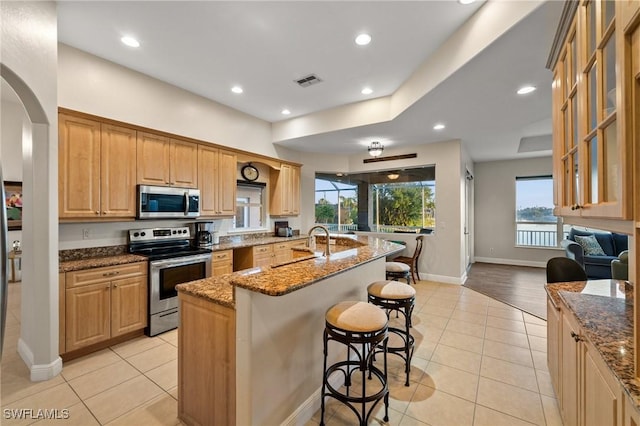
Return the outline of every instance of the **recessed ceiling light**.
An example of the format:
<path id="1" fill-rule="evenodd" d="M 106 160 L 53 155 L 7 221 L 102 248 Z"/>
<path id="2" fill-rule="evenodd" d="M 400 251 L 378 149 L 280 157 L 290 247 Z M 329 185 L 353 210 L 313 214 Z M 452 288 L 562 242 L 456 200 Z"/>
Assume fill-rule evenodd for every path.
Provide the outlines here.
<path id="1" fill-rule="evenodd" d="M 475 2 L 475 0 L 458 0 L 459 3 L 463 5 L 467 5 Z"/>
<path id="2" fill-rule="evenodd" d="M 363 33 L 361 34 L 359 34 L 355 39 L 356 44 L 361 45 L 361 46 L 368 45 L 371 41 L 371 37 L 369 34 Z"/>
<path id="3" fill-rule="evenodd" d="M 121 38 L 121 42 L 127 46 L 136 48 L 140 46 L 140 45 L 139 41 L 134 38 L 130 36 L 124 36 Z"/>
<path id="4" fill-rule="evenodd" d="M 373 93 L 373 90 L 371 88 L 367 87 L 366 87 L 362 89 L 361 93 L 365 95 L 368 95 Z"/>
<path id="5" fill-rule="evenodd" d="M 524 86 L 517 90 L 517 94 L 522 95 L 530 93 L 536 90 L 536 87 L 534 86 Z"/>
<path id="6" fill-rule="evenodd" d="M 238 86 L 233 86 L 231 89 L 232 92 L 238 94 L 244 93 L 242 87 Z"/>
<path id="7" fill-rule="evenodd" d="M 280 112 L 284 115 L 289 115 L 291 114 L 290 110 L 286 109 L 284 109 Z"/>
<path id="8" fill-rule="evenodd" d="M 445 128 L 445 125 L 441 123 L 437 123 L 439 124 L 434 125 L 433 129 L 436 130 L 441 130 Z"/>

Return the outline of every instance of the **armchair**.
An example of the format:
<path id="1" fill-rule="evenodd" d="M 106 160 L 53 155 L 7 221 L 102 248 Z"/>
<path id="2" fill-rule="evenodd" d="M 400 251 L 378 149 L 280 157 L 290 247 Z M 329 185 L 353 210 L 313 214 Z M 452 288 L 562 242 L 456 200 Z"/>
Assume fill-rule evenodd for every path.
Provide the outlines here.
<path id="1" fill-rule="evenodd" d="M 611 275 L 612 279 L 624 280 L 628 280 L 628 249 L 619 254 L 618 258 L 611 261 Z"/>

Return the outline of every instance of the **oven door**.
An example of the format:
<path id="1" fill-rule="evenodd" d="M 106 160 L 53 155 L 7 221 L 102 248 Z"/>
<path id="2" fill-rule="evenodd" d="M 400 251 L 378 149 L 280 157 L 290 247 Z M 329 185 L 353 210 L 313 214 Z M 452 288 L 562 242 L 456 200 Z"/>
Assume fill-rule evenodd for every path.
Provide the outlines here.
<path id="1" fill-rule="evenodd" d="M 150 262 L 149 310 L 151 315 L 160 313 L 178 307 L 176 285 L 212 276 L 211 275 L 211 253 L 192 255 L 174 258 L 158 260 Z"/>

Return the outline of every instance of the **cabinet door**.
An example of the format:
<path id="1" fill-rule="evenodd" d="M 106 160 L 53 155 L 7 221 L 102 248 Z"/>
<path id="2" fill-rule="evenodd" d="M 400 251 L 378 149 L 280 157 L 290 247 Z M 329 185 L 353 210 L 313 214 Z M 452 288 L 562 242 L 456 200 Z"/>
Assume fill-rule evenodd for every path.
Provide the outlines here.
<path id="1" fill-rule="evenodd" d="M 190 142 L 175 140 L 171 139 L 171 143 L 170 158 L 171 162 L 170 167 L 170 184 L 173 186 L 194 188 L 198 187 L 198 145 Z"/>
<path id="2" fill-rule="evenodd" d="M 562 332 L 561 336 L 562 342 L 562 361 L 560 369 L 561 381 L 561 395 L 560 402 L 563 419 L 565 426 L 578 426 L 579 381 L 579 371 L 580 366 L 578 342 L 575 341 L 573 335 L 575 335 L 577 328 L 571 321 L 568 315 L 562 315 Z"/>
<path id="3" fill-rule="evenodd" d="M 272 170 L 270 177 L 271 190 L 270 199 L 270 214 L 276 216 L 293 216 L 299 214 L 300 181 L 299 172 L 299 168 L 286 164 L 282 164 L 280 170 Z"/>
<path id="4" fill-rule="evenodd" d="M 233 216 L 236 212 L 236 193 L 237 171 L 237 155 L 231 152 L 220 150 L 219 155 L 219 161 L 217 181 L 218 183 L 218 214 L 225 216 Z"/>
<path id="5" fill-rule="evenodd" d="M 59 114 L 59 164 L 58 168 L 59 180 L 59 218 L 91 218 L 99 216 L 100 212 L 100 141 L 101 135 L 99 122 L 63 114 Z"/>
<path id="6" fill-rule="evenodd" d="M 618 408 L 618 398 L 599 369 L 598 366 L 597 353 L 593 357 L 586 345 L 583 345 L 584 349 L 584 379 L 583 383 L 584 393 L 584 426 L 615 426 L 619 424 L 617 420 Z"/>
<path id="7" fill-rule="evenodd" d="M 137 132 L 137 184 L 170 186 L 170 143 L 167 138 L 149 133 Z"/>
<path id="8" fill-rule="evenodd" d="M 263 267 L 270 266 L 273 262 L 273 245 L 267 245 L 253 246 L 253 267 Z"/>
<path id="9" fill-rule="evenodd" d="M 300 174 L 301 172 L 300 167 L 294 166 L 291 169 L 291 177 L 290 175 L 291 183 L 291 198 L 290 202 L 291 208 L 291 213 L 294 215 L 300 215 Z"/>
<path id="10" fill-rule="evenodd" d="M 217 251 L 213 253 L 212 258 L 212 276 L 219 276 L 221 275 L 233 273 L 233 250 L 225 250 L 223 251 Z"/>
<path id="11" fill-rule="evenodd" d="M 143 328 L 147 325 L 147 275 L 139 277 L 112 281 L 111 300 L 111 337 L 115 337 L 129 332 Z"/>
<path id="12" fill-rule="evenodd" d="M 89 345 L 103 341 L 110 338 L 110 281 L 101 283 L 68 289 L 66 291 L 66 348 L 67 352 Z"/>
<path id="13" fill-rule="evenodd" d="M 198 186 L 200 190 L 200 207 L 202 216 L 215 216 L 217 213 L 217 192 L 218 186 L 217 177 L 218 155 L 219 150 L 215 148 L 202 145 L 198 145 Z"/>
<path id="14" fill-rule="evenodd" d="M 102 124 L 101 161 L 101 215 L 109 217 L 135 217 L 136 213 L 136 130 L 106 124 Z"/>
<path id="15" fill-rule="evenodd" d="M 274 243 L 274 263 L 276 264 L 286 262 L 293 258 L 291 250 L 291 247 L 289 243 L 285 242 L 286 243 Z"/>
<path id="16" fill-rule="evenodd" d="M 555 308 L 551 301 L 547 299 L 547 360 L 549 372 L 556 396 L 561 396 L 560 379 L 560 357 L 561 353 L 560 349 L 561 341 L 561 311 Z"/>

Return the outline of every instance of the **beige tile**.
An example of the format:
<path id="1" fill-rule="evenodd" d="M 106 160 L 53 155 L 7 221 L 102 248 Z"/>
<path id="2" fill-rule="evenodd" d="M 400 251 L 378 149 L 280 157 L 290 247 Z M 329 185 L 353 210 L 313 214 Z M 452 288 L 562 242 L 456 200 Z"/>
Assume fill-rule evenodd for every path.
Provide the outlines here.
<path id="1" fill-rule="evenodd" d="M 498 317 L 488 315 L 486 325 L 490 327 L 521 333 L 526 333 L 526 330 L 524 322 L 510 319 L 506 319 Z"/>
<path id="2" fill-rule="evenodd" d="M 164 425 L 171 426 L 181 424 L 177 416 L 178 412 L 177 401 L 168 394 L 164 394 L 127 413 L 113 421 L 107 424 L 113 426 L 148 425 Z"/>
<path id="3" fill-rule="evenodd" d="M 486 339 L 524 348 L 529 348 L 529 343 L 526 334 L 509 331 L 492 327 L 486 327 L 485 339 Z"/>
<path id="4" fill-rule="evenodd" d="M 1 401 L 4 407 L 13 402 L 54 387 L 64 383 L 64 379 L 60 376 L 54 378 L 47 381 L 33 382 L 30 379 L 30 372 L 20 357 L 9 360 L 2 359 L 1 368 L 2 373 L 1 380 Z"/>
<path id="5" fill-rule="evenodd" d="M 423 312 L 418 313 L 414 313 L 412 317 L 412 325 L 415 329 L 417 327 L 420 329 L 430 329 L 435 328 L 441 330 L 445 328 L 450 318 Z"/>
<path id="6" fill-rule="evenodd" d="M 86 399 L 121 383 L 131 379 L 141 374 L 141 373 L 124 360 L 119 361 L 71 380 L 68 382 L 81 399 Z"/>
<path id="7" fill-rule="evenodd" d="M 145 372 L 164 364 L 177 358 L 177 348 L 165 342 L 162 343 L 162 344 L 127 358 L 127 361 L 140 371 Z"/>
<path id="8" fill-rule="evenodd" d="M 418 344 L 417 342 L 414 348 L 414 352 L 413 357 L 414 360 L 418 358 L 426 360 L 430 360 L 437 345 L 437 343 L 428 340 L 424 340 Z"/>
<path id="9" fill-rule="evenodd" d="M 485 328 L 484 324 L 476 324 L 458 320 L 450 319 L 445 330 L 456 332 L 473 336 L 482 338 L 485 332 Z"/>
<path id="10" fill-rule="evenodd" d="M 439 306 L 434 304 L 430 304 L 426 302 L 417 313 L 432 315 L 448 319 L 451 315 L 454 310 L 454 306 L 446 307 Z"/>
<path id="11" fill-rule="evenodd" d="M 125 359 L 165 343 L 167 343 L 159 337 L 140 336 L 140 337 L 133 339 L 111 347 L 112 350 Z"/>
<path id="12" fill-rule="evenodd" d="M 404 415 L 401 420 L 400 422 L 400 426 L 430 426 L 429 424 L 418 420 L 407 415 Z"/>
<path id="13" fill-rule="evenodd" d="M 530 367 L 534 366 L 530 350 L 529 349 L 489 340 L 484 340 L 483 355 L 523 365 Z"/>
<path id="14" fill-rule="evenodd" d="M 434 362 L 431 362 L 427 367 L 426 371 L 421 380 L 420 384 L 445 392 L 472 402 L 475 402 L 477 388 L 479 377 L 475 374 Z"/>
<path id="15" fill-rule="evenodd" d="M 530 426 L 534 424 L 491 409 L 477 404 L 474 417 L 474 426 Z"/>
<path id="16" fill-rule="evenodd" d="M 514 386 L 486 378 L 481 376 L 478 391 L 477 400 L 477 404 L 505 413 L 526 421 L 537 424 L 544 424 L 545 421 L 539 394 Z"/>
<path id="17" fill-rule="evenodd" d="M 119 356 L 109 349 L 105 349 L 63 364 L 62 376 L 67 380 L 71 380 L 75 378 L 119 361 L 122 359 Z"/>
<path id="18" fill-rule="evenodd" d="M 538 392 L 537 380 L 534 368 L 532 368 L 490 357 L 483 357 L 480 373 L 480 376 L 492 379 L 515 386 L 523 388 L 534 392 Z"/>
<path id="19" fill-rule="evenodd" d="M 85 400 L 85 404 L 101 424 L 105 424 L 164 393 L 161 389 L 147 378 L 143 376 L 139 376 L 135 378 L 111 388 L 108 390 Z"/>
<path id="20" fill-rule="evenodd" d="M 547 337 L 547 329 L 546 325 L 542 325 L 527 323 L 526 326 L 527 334 L 531 336 L 535 336 L 545 338 Z"/>
<path id="21" fill-rule="evenodd" d="M 543 395 L 542 394 L 541 398 L 545 417 L 547 426 L 563 426 L 563 424 L 559 410 L 558 404 L 556 399 Z"/>
<path id="22" fill-rule="evenodd" d="M 491 301 L 487 311 L 489 316 L 493 316 L 505 319 L 515 320 L 519 321 L 522 320 L 522 311 L 516 310 L 518 309 L 511 308 L 506 305 L 502 307 L 491 306 Z"/>
<path id="23" fill-rule="evenodd" d="M 177 386 L 178 382 L 177 379 L 177 375 L 178 363 L 176 359 L 146 372 L 145 375 L 155 383 L 162 388 L 167 391 Z"/>
<path id="24" fill-rule="evenodd" d="M 523 312 L 524 321 L 527 323 L 542 325 L 546 326 L 547 322 L 547 321 L 530 314 L 525 312 Z"/>
<path id="25" fill-rule="evenodd" d="M 409 386 L 404 385 L 404 380 L 396 381 L 398 380 L 390 380 L 389 387 L 390 398 L 389 399 L 389 407 L 400 413 L 404 413 L 418 387 L 418 382 L 411 381 Z"/>
<path id="26" fill-rule="evenodd" d="M 434 426 L 449 426 L 454 425 L 459 426 L 472 425 L 473 419 L 474 407 L 473 403 L 463 399 L 435 389 L 427 386 L 419 385 L 414 395 L 411 403 L 404 414 L 410 417 L 422 421 Z"/>
<path id="27" fill-rule="evenodd" d="M 456 305 L 456 310 L 473 313 L 484 316 L 486 316 L 487 312 L 488 306 L 486 302 L 482 302 L 478 303 L 472 299 L 463 299 L 461 298 L 458 302 L 457 307 Z"/>
<path id="28" fill-rule="evenodd" d="M 453 310 L 457 304 L 457 298 L 453 299 L 448 298 L 444 298 L 434 295 L 427 301 L 422 309 L 423 312 L 428 307 L 445 308 L 449 308 Z"/>
<path id="29" fill-rule="evenodd" d="M 175 399 L 178 400 L 178 388 L 177 386 L 173 388 L 169 390 L 168 389 L 168 393 Z"/>
<path id="30" fill-rule="evenodd" d="M 533 350 L 531 352 L 534 364 L 534 367 L 538 370 L 548 371 L 547 358 L 547 353 Z"/>
<path id="31" fill-rule="evenodd" d="M 540 370 L 536 370 L 536 374 L 539 388 L 541 395 L 545 395 L 556 399 L 556 396 L 551 379 L 549 372 Z"/>
<path id="32" fill-rule="evenodd" d="M 442 335 L 438 343 L 441 344 L 477 353 L 482 355 L 482 351 L 484 339 L 460 333 L 454 332 L 449 330 L 445 330 Z"/>
<path id="33" fill-rule="evenodd" d="M 33 425 L 42 426 L 95 426 L 100 425 L 94 417 L 82 402 L 75 404 L 68 408 L 67 419 L 63 418 L 44 420 L 40 420 Z"/>
<path id="34" fill-rule="evenodd" d="M 531 350 L 542 352 L 547 352 L 547 339 L 545 338 L 529 335 L 528 339 Z"/>
<path id="35" fill-rule="evenodd" d="M 160 338 L 166 342 L 176 346 L 178 345 L 178 329 L 175 329 L 161 334 L 156 337 Z"/>
<path id="36" fill-rule="evenodd" d="M 431 358 L 431 361 L 469 372 L 475 374 L 479 374 L 482 355 L 443 345 L 438 345 Z"/>
<path id="37" fill-rule="evenodd" d="M 451 315 L 451 319 L 459 320 L 476 324 L 485 324 L 487 318 L 486 314 L 481 314 L 473 312 L 462 310 L 456 308 Z"/>
<path id="38" fill-rule="evenodd" d="M 62 383 L 28 396 L 19 400 L 8 403 L 3 400 L 3 413 L 5 409 L 31 409 L 35 411 L 39 409 L 68 409 L 81 401 L 67 383 Z"/>

